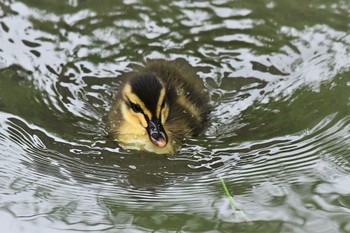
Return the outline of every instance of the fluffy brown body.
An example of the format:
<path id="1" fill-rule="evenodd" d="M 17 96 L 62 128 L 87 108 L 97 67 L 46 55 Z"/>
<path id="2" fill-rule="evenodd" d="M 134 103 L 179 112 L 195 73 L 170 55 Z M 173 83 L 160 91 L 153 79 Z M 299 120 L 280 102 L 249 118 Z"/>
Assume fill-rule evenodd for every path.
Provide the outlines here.
<path id="1" fill-rule="evenodd" d="M 157 60 L 147 61 L 144 67 L 132 73 L 128 74 L 128 78 L 119 91 L 116 100 L 109 113 L 108 118 L 108 129 L 110 133 L 118 142 L 123 148 L 130 149 L 145 150 L 162 154 L 173 154 L 180 145 L 184 138 L 198 135 L 204 129 L 208 113 L 208 99 L 203 90 L 203 84 L 195 72 L 190 66 L 178 63 L 174 61 Z"/>

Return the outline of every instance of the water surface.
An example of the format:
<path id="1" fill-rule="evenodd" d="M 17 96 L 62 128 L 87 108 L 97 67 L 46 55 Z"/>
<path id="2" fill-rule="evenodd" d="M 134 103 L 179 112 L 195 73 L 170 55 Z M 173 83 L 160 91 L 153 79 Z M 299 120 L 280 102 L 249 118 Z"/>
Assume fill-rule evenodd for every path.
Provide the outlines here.
<path id="1" fill-rule="evenodd" d="M 234 232 L 350 232 L 350 46 L 350 3 L 346 1 L 224 1 L 145 1 L 139 0 L 109 1 L 70 0 L 66 1 L 5 1 L 0 2 L 0 225 L 4 232 Z M 208 127 L 201 137 L 186 140 L 176 156 L 170 157 L 123 150 L 108 137 L 104 120 L 124 74 L 147 59 L 182 59 L 195 67 L 207 90 L 212 110 Z M 218 177 L 223 178 L 241 210 L 233 210 Z"/>

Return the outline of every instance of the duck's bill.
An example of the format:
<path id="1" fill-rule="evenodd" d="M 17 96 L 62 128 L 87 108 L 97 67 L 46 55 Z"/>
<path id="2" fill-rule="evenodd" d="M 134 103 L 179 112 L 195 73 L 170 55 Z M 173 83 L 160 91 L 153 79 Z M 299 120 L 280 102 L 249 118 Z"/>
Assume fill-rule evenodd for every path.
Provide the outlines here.
<path id="1" fill-rule="evenodd" d="M 147 130 L 151 141 L 152 141 L 152 143 L 161 148 L 166 146 L 168 142 L 168 139 L 164 129 L 159 119 L 153 119 L 149 121 L 148 124 Z"/>

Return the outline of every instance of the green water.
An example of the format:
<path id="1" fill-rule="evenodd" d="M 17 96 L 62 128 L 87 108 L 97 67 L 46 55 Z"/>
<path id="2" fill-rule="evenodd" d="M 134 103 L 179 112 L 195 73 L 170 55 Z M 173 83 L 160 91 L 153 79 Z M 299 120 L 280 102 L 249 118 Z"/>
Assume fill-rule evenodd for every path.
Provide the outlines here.
<path id="1" fill-rule="evenodd" d="M 58 1 L 2 1 L 0 6 L 0 227 L 2 232 L 265 232 L 327 233 L 350 232 L 350 1 L 311 1 L 260 1 L 252 0 L 238 1 L 220 0 L 212 1 L 80 0 Z M 212 108 L 208 127 L 200 137 L 186 140 L 176 156 L 169 157 L 124 150 L 107 137 L 105 117 L 121 82 L 122 74 L 130 71 L 132 67 L 152 58 L 181 59 L 195 67 L 207 90 Z M 240 210 L 232 208 L 230 200 L 220 181 L 221 176 Z"/>

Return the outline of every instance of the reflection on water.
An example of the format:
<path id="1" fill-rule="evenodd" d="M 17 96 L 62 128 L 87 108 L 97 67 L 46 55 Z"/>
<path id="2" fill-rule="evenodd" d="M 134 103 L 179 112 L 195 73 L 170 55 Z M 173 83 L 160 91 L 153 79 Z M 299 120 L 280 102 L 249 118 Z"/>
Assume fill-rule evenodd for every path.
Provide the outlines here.
<path id="1" fill-rule="evenodd" d="M 110 0 L 97 3 L 93 1 L 4 1 L 0 3 L 0 207 L 1 228 L 8 232 L 66 232 L 81 231 L 104 232 L 126 231 L 203 232 L 350 232 L 348 218 L 350 211 L 350 162 L 349 149 L 350 134 L 349 64 L 350 40 L 348 28 L 350 5 L 345 1 L 292 2 L 218 1 L 208 2 L 166 1 L 159 3 L 136 0 L 116 4 Z M 120 149 L 107 135 L 104 119 L 121 81 L 121 75 L 148 58 L 183 59 L 198 68 L 198 73 L 205 83 L 212 105 L 211 119 L 205 133 L 198 138 L 186 140 L 176 156 L 168 157 Z M 224 178 L 228 187 L 251 222 L 247 222 L 237 212 L 233 211 L 220 183 L 219 176 Z"/>

